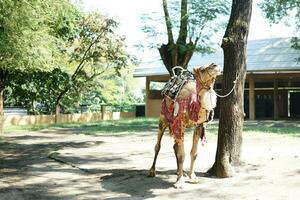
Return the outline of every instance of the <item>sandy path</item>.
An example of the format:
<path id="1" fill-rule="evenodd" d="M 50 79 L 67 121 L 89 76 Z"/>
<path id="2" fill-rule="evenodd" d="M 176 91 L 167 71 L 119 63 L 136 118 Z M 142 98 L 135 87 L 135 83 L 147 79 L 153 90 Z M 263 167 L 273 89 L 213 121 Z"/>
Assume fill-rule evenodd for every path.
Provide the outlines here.
<path id="1" fill-rule="evenodd" d="M 222 179 L 205 177 L 203 173 L 213 164 L 216 145 L 216 136 L 208 136 L 208 145 L 199 148 L 199 154 L 196 164 L 196 171 L 201 180 L 199 184 L 187 184 L 184 189 L 176 189 L 172 187 L 176 178 L 175 171 L 176 166 L 172 148 L 172 140 L 168 135 L 163 138 L 161 151 L 158 159 L 157 168 L 158 172 L 156 178 L 146 178 L 146 173 L 151 164 L 156 136 L 154 132 L 146 132 L 142 134 L 115 136 L 90 136 L 77 133 L 73 130 L 62 129 L 57 131 L 47 131 L 6 135 L 5 142 L 0 143 L 0 199 L 6 200 L 21 199 L 175 199 L 253 199 L 284 199 L 300 199 L 300 137 L 254 134 L 244 135 L 243 157 L 247 164 L 237 170 L 234 178 Z M 186 151 L 187 157 L 184 168 L 188 169 L 189 163 L 188 153 L 190 149 L 191 139 L 190 135 L 186 137 Z M 68 164 L 61 163 L 49 158 L 49 154 Z"/>

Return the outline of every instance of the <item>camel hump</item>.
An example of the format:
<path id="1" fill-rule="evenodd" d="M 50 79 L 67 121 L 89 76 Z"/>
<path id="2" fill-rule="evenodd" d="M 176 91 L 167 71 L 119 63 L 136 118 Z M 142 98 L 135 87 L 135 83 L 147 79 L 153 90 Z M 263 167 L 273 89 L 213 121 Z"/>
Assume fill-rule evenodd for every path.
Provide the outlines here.
<path id="1" fill-rule="evenodd" d="M 177 98 L 180 99 L 187 99 L 190 95 L 195 94 L 196 94 L 196 82 L 194 81 L 190 81 L 188 82 L 184 85 L 179 93 Z"/>
<path id="2" fill-rule="evenodd" d="M 171 77 L 167 83 L 165 85 L 162 91 L 162 95 L 164 96 L 168 96 L 170 98 L 174 100 L 176 100 L 182 89 L 188 82 L 193 81 L 195 80 L 193 74 L 187 70 L 183 70 L 181 74 L 177 76 L 177 75 Z"/>

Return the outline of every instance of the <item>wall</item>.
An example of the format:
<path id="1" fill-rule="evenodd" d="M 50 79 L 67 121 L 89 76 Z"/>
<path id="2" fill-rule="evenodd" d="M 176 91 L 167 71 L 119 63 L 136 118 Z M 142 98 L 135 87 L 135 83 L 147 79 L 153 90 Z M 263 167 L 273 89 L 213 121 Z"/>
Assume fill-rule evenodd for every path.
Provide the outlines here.
<path id="1" fill-rule="evenodd" d="M 293 92 L 300 92 L 300 72 L 292 73 L 287 73 L 281 72 L 271 73 L 265 72 L 267 73 L 248 73 L 245 86 L 246 93 L 248 97 L 246 104 L 244 104 L 248 107 L 244 111 L 249 110 L 249 106 L 251 102 L 253 107 L 252 114 L 254 120 L 257 116 L 259 120 L 260 119 L 267 118 L 273 119 L 274 117 L 273 109 L 274 111 L 274 100 L 271 99 L 268 103 L 265 99 L 263 104 L 261 104 L 257 96 L 263 94 L 265 95 L 270 94 L 273 98 L 274 92 L 274 88 L 273 84 L 276 79 L 279 83 L 278 92 L 278 102 L 277 102 L 279 118 L 285 119 L 288 118 L 289 109 L 290 101 L 288 98 L 288 93 L 292 91 Z M 161 101 L 162 97 L 159 91 L 154 88 L 150 88 L 150 82 L 165 82 L 170 78 L 167 76 L 147 76 L 146 79 L 146 108 L 145 106 L 146 113 L 146 117 L 158 117 L 160 112 L 161 105 Z M 253 84 L 253 95 L 250 101 L 249 95 L 247 90 L 249 90 L 249 81 L 251 77 Z M 222 77 L 223 76 L 219 76 L 216 82 L 215 88 L 219 89 L 223 87 L 221 85 Z M 215 113 L 218 113 L 218 108 L 217 108 Z M 248 112 L 248 116 L 251 114 Z M 254 102 L 258 101 L 257 104 Z"/>
<path id="2" fill-rule="evenodd" d="M 134 118 L 135 116 L 135 112 L 115 112 L 111 113 L 105 112 L 102 118 L 102 113 L 94 113 L 72 114 L 64 114 L 60 115 L 58 119 L 58 123 L 83 122 L 89 122 L 105 120 L 115 120 L 127 118 Z M 30 125 L 49 124 L 54 124 L 55 122 L 55 115 L 7 115 L 9 116 L 4 116 L 4 126 L 15 125 Z"/>
<path id="3" fill-rule="evenodd" d="M 146 102 L 146 117 L 159 117 L 161 106 L 161 99 L 147 99 Z"/>

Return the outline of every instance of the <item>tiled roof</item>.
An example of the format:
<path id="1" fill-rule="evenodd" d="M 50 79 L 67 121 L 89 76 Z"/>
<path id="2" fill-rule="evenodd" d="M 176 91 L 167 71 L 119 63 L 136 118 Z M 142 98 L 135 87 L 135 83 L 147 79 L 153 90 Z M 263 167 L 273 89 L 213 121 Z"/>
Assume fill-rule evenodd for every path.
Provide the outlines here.
<path id="1" fill-rule="evenodd" d="M 273 38 L 269 39 L 253 40 L 248 41 L 247 50 L 247 72 L 267 72 L 290 71 L 300 71 L 300 63 L 296 60 L 300 55 L 300 51 L 295 49 L 291 48 L 290 38 Z M 135 69 L 134 74 L 135 77 L 140 77 L 158 75 L 167 75 L 168 73 L 159 57 L 158 53 L 153 57 L 145 60 Z M 223 52 L 220 47 L 215 53 L 207 55 L 194 54 L 187 68 L 191 70 L 194 66 L 199 66 L 206 65 L 212 63 L 216 63 L 223 69 Z"/>

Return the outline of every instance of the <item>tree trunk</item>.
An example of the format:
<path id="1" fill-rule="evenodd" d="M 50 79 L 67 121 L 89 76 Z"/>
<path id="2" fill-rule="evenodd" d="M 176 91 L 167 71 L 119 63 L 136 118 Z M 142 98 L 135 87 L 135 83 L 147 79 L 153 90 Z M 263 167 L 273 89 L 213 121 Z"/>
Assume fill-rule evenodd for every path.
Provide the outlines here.
<path id="1" fill-rule="evenodd" d="M 1 138 L 3 134 L 4 122 L 4 108 L 3 104 L 4 100 L 3 96 L 4 90 L 4 83 L 3 85 L 0 81 L 0 138 Z"/>
<path id="2" fill-rule="evenodd" d="M 32 114 L 35 115 L 36 115 L 36 103 L 35 99 L 31 99 L 31 106 Z"/>
<path id="3" fill-rule="evenodd" d="M 57 103 L 56 101 L 55 108 L 55 122 L 56 124 L 59 123 L 60 119 L 59 121 L 60 115 L 60 101 L 58 101 Z"/>
<path id="4" fill-rule="evenodd" d="M 195 46 L 197 46 L 193 43 L 191 42 L 189 43 L 184 45 L 185 51 L 179 49 L 184 47 L 183 46 L 181 43 L 180 47 L 176 44 L 169 44 L 171 43 L 166 44 L 162 44 L 160 48 L 158 49 L 162 60 L 164 64 L 170 75 L 174 75 L 172 73 L 172 68 L 175 66 L 180 66 L 186 69 L 189 62 L 195 50 Z"/>
<path id="5" fill-rule="evenodd" d="M 222 46 L 224 54 L 224 65 L 222 89 L 223 94 L 227 93 L 234 85 L 233 81 L 237 78 L 235 88 L 233 93 L 220 101 L 220 115 L 218 137 L 218 145 L 214 164 L 208 172 L 218 177 L 229 177 L 233 175 L 233 170 L 232 166 L 238 166 L 241 162 L 242 135 L 244 118 L 244 85 L 246 74 L 246 48 L 252 9 L 252 0 L 232 0 L 232 7 L 230 19 L 222 42 Z"/>
<path id="6" fill-rule="evenodd" d="M 8 74 L 5 70 L 1 69 L 0 70 L 0 138 L 1 138 L 3 134 L 4 122 L 4 93 L 5 85 L 5 81 L 7 78 Z"/>
<path id="7" fill-rule="evenodd" d="M 196 45 L 198 40 L 196 38 L 195 42 L 190 41 L 189 43 L 186 43 L 187 38 L 188 26 L 187 0 L 181 0 L 181 6 L 180 13 L 181 11 L 180 27 L 177 41 L 175 44 L 173 36 L 171 19 L 168 11 L 167 0 L 163 0 L 163 7 L 168 37 L 168 44 L 162 44 L 160 48 L 158 49 L 162 60 L 164 64 L 170 75 L 173 75 L 172 68 L 175 66 L 180 66 L 186 69 L 188 64 L 195 50 Z M 175 72 L 177 75 L 178 73 L 176 70 Z"/>
<path id="8" fill-rule="evenodd" d="M 183 43 L 185 46 L 187 37 L 188 29 L 188 14 L 187 10 L 188 6 L 187 4 L 187 0 L 181 0 L 181 10 L 180 27 L 179 34 L 177 42 L 177 44 Z"/>
<path id="9" fill-rule="evenodd" d="M 70 90 L 70 87 L 66 87 L 63 91 L 61 91 L 56 100 L 55 105 L 55 123 L 58 123 L 59 121 L 61 106 L 60 107 L 61 101 L 66 93 Z"/>

